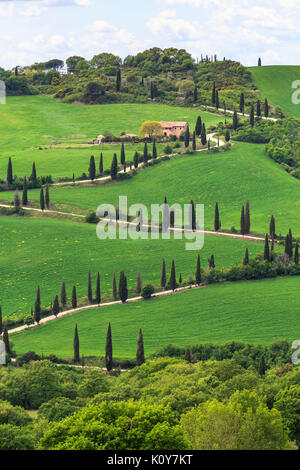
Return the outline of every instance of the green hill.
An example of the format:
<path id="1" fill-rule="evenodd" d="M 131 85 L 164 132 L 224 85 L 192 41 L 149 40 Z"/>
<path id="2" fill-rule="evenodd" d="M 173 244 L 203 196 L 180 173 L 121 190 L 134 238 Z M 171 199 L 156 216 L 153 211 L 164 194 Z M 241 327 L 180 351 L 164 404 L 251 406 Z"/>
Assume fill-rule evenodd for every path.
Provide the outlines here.
<path id="1" fill-rule="evenodd" d="M 296 105 L 292 103 L 292 94 L 295 90 L 292 87 L 292 83 L 296 80 L 300 80 L 300 66 L 264 66 L 262 67 L 249 67 L 248 69 L 251 73 L 255 83 L 261 93 L 262 97 L 267 97 L 271 105 L 281 107 L 284 113 L 293 117 L 300 118 L 300 104 Z"/>
<path id="2" fill-rule="evenodd" d="M 292 341 L 300 338 L 299 304 L 298 297 L 300 281 L 298 277 L 210 286 L 206 288 L 192 290 L 158 299 L 85 311 L 12 336 L 16 351 L 20 354 L 30 350 L 45 354 L 55 353 L 60 356 L 69 357 L 73 355 L 73 338 L 75 322 L 78 324 L 80 341 L 81 354 L 103 356 L 108 322 L 112 323 L 113 348 L 115 357 L 135 357 L 136 345 L 139 328 L 143 328 L 145 345 L 145 352 L 147 356 L 152 353 L 159 347 L 165 346 L 171 343 L 180 346 L 185 346 L 205 342 L 222 343 L 233 340 L 254 343 L 270 344 L 273 340 L 284 339 Z"/>

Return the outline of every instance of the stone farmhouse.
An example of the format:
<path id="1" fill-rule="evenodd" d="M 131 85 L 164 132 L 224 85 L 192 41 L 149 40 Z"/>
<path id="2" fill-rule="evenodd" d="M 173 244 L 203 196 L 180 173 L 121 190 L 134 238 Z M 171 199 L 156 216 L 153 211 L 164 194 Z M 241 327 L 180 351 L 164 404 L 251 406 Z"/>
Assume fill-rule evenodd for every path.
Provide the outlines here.
<path id="1" fill-rule="evenodd" d="M 165 137 L 176 136 L 178 139 L 182 133 L 187 131 L 188 127 L 188 122 L 170 122 L 162 121 L 161 123 L 163 130 L 163 134 Z"/>

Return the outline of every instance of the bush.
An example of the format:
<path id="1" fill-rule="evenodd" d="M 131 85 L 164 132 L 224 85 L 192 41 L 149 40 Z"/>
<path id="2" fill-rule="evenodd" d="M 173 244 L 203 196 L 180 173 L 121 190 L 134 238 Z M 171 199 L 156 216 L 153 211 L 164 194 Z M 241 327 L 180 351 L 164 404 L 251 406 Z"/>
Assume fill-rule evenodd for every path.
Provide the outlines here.
<path id="1" fill-rule="evenodd" d="M 141 296 L 146 300 L 151 298 L 155 291 L 154 286 L 150 284 L 147 284 L 142 290 Z"/>
<path id="2" fill-rule="evenodd" d="M 98 218 L 95 212 L 90 213 L 87 217 L 86 215 L 86 219 L 85 219 L 87 223 L 93 224 L 97 224 L 100 220 L 99 216 Z"/>
<path id="3" fill-rule="evenodd" d="M 172 154 L 173 150 L 171 146 L 169 145 L 167 145 L 164 149 L 165 154 L 168 155 Z"/>

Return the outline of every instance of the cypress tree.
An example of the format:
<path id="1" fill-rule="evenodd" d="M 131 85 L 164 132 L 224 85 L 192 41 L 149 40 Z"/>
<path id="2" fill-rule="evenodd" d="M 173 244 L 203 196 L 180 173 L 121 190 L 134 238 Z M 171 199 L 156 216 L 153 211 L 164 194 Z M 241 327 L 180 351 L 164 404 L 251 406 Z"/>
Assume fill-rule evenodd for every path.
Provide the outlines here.
<path id="1" fill-rule="evenodd" d="M 289 257 L 290 250 L 289 241 L 289 236 L 287 233 L 285 240 L 285 254 Z"/>
<path id="2" fill-rule="evenodd" d="M 196 134 L 194 130 L 193 135 L 193 148 L 192 146 L 194 152 L 195 150 L 196 152 Z"/>
<path id="3" fill-rule="evenodd" d="M 28 193 L 27 184 L 26 175 L 24 178 L 23 189 L 22 200 L 22 204 L 23 206 L 27 206 L 28 202 Z"/>
<path id="4" fill-rule="evenodd" d="M 7 182 L 10 186 L 11 185 L 13 181 L 13 177 L 12 162 L 11 158 L 10 156 L 8 161 L 7 176 Z"/>
<path id="5" fill-rule="evenodd" d="M 137 169 L 139 164 L 139 156 L 137 150 L 134 155 L 133 161 L 135 169 Z"/>
<path id="6" fill-rule="evenodd" d="M 217 111 L 219 108 L 219 94 L 218 90 L 216 90 L 215 97 L 215 104 Z"/>
<path id="7" fill-rule="evenodd" d="M 264 260 L 266 261 L 270 261 L 270 255 L 269 242 L 268 235 L 267 233 L 265 239 L 264 256 Z"/>
<path id="8" fill-rule="evenodd" d="M 72 308 L 75 309 L 77 308 L 77 297 L 76 286 L 73 286 L 72 293 Z"/>
<path id="9" fill-rule="evenodd" d="M 153 159 L 156 159 L 157 157 L 157 153 L 156 142 L 154 138 L 153 140 L 153 144 L 152 155 Z"/>
<path id="10" fill-rule="evenodd" d="M 212 104 L 214 105 L 216 102 L 216 85 L 214 80 L 213 84 L 212 95 Z"/>
<path id="11" fill-rule="evenodd" d="M 258 66 L 262 66 L 262 62 L 260 57 L 258 60 Z"/>
<path id="12" fill-rule="evenodd" d="M 233 118 L 233 129 L 236 130 L 237 130 L 239 122 L 238 121 L 238 115 L 236 109 L 234 109 Z"/>
<path id="13" fill-rule="evenodd" d="M 99 171 L 100 175 L 103 175 L 103 154 L 101 151 L 99 166 Z"/>
<path id="14" fill-rule="evenodd" d="M 221 228 L 220 219 L 218 204 L 217 202 L 215 208 L 215 212 L 214 227 L 215 231 L 217 231 Z"/>
<path id="15" fill-rule="evenodd" d="M 244 259 L 243 261 L 243 265 L 248 265 L 249 263 L 249 255 L 248 248 L 246 248 L 245 253 Z"/>
<path id="16" fill-rule="evenodd" d="M 173 259 L 172 264 L 171 271 L 170 282 L 170 286 L 171 290 L 175 290 L 177 286 L 176 280 L 176 276 L 175 263 Z"/>
<path id="17" fill-rule="evenodd" d="M 239 108 L 240 112 L 244 115 L 245 104 L 245 100 L 244 93 L 241 93 L 240 98 L 240 104 Z"/>
<path id="18" fill-rule="evenodd" d="M 290 228 L 289 231 L 289 257 L 292 258 L 293 256 L 293 241 L 292 232 Z"/>
<path id="19" fill-rule="evenodd" d="M 188 363 L 192 363 L 192 353 L 190 347 L 188 347 L 187 349 L 186 347 L 184 358 L 184 360 L 188 362 Z"/>
<path id="20" fill-rule="evenodd" d="M 143 160 L 144 164 L 147 164 L 149 158 L 148 155 L 148 147 L 146 142 L 144 146 Z"/>
<path id="21" fill-rule="evenodd" d="M 230 141 L 231 135 L 230 137 L 230 132 L 227 128 L 225 135 L 225 141 L 228 142 Z"/>
<path id="22" fill-rule="evenodd" d="M 250 207 L 249 202 L 248 200 L 246 204 L 245 217 L 245 234 L 249 234 L 250 232 L 251 223 L 250 222 Z"/>
<path id="23" fill-rule="evenodd" d="M 116 79 L 116 91 L 119 92 L 121 88 L 121 71 L 119 67 L 118 69 Z"/>
<path id="24" fill-rule="evenodd" d="M 3 331 L 3 326 L 2 313 L 2 309 L 0 304 L 0 336 L 2 335 Z"/>
<path id="25" fill-rule="evenodd" d="M 200 255 L 198 255 L 196 269 L 196 276 L 195 274 L 196 284 L 199 285 L 200 285 L 201 281 L 201 266 Z"/>
<path id="26" fill-rule="evenodd" d="M 38 285 L 36 299 L 35 304 L 34 315 L 34 319 L 37 324 L 39 324 L 41 317 L 41 303 L 40 292 L 40 288 Z"/>
<path id="27" fill-rule="evenodd" d="M 264 115 L 266 118 L 269 117 L 269 106 L 268 101 L 269 100 L 265 99 L 264 108 Z"/>
<path id="28" fill-rule="evenodd" d="M 49 186 L 47 183 L 46 187 L 45 196 L 45 204 L 48 210 L 49 210 L 50 206 L 50 199 L 49 190 Z"/>
<path id="29" fill-rule="evenodd" d="M 195 104 L 198 100 L 198 90 L 196 86 L 194 88 L 193 100 Z"/>
<path id="30" fill-rule="evenodd" d="M 275 239 L 276 237 L 276 230 L 275 219 L 273 215 L 271 216 L 270 225 L 270 235 L 272 239 Z"/>
<path id="31" fill-rule="evenodd" d="M 262 356 L 259 363 L 258 371 L 260 376 L 264 376 L 266 372 L 266 369 L 265 358 L 266 357 Z"/>
<path id="32" fill-rule="evenodd" d="M 5 351 L 8 356 L 12 355 L 11 354 L 11 350 L 9 338 L 7 326 L 5 323 L 3 330 L 3 342 L 5 346 Z"/>
<path id="33" fill-rule="evenodd" d="M 98 272 L 96 284 L 96 293 L 95 297 L 96 301 L 96 304 L 100 305 L 101 301 L 101 294 L 100 277 L 100 273 Z"/>
<path id="34" fill-rule="evenodd" d="M 206 129 L 204 122 L 203 124 L 201 134 L 201 142 L 204 147 L 207 144 Z"/>
<path id="35" fill-rule="evenodd" d="M 113 355 L 112 343 L 112 339 L 111 324 L 109 323 L 106 340 L 105 357 L 105 363 L 107 371 L 109 372 L 112 370 L 113 364 L 113 358 L 112 353 Z"/>
<path id="36" fill-rule="evenodd" d="M 88 276 L 88 300 L 91 305 L 93 302 L 92 286 L 91 273 L 89 269 Z"/>
<path id="37" fill-rule="evenodd" d="M 79 340 L 78 329 L 77 324 L 75 325 L 74 338 L 73 346 L 74 352 L 74 363 L 77 364 L 80 362 L 80 355 L 79 344 Z"/>
<path id="38" fill-rule="evenodd" d="M 187 129 L 185 133 L 185 138 L 184 143 L 185 141 L 185 147 L 188 148 L 190 144 L 190 133 L 189 126 L 187 126 Z"/>
<path id="39" fill-rule="evenodd" d="M 242 206 L 241 215 L 240 227 L 240 231 L 242 235 L 245 235 L 245 211 L 244 206 Z"/>
<path id="40" fill-rule="evenodd" d="M 198 116 L 196 123 L 195 131 L 197 136 L 199 137 L 201 135 L 202 127 L 202 120 L 200 116 Z"/>
<path id="41" fill-rule="evenodd" d="M 40 193 L 40 207 L 43 212 L 45 209 L 45 204 L 44 193 L 43 188 L 41 188 Z"/>
<path id="42" fill-rule="evenodd" d="M 254 127 L 255 122 L 254 107 L 252 103 L 250 113 L 250 123 L 251 127 Z"/>
<path id="43" fill-rule="evenodd" d="M 153 83 L 151 80 L 150 89 L 150 97 L 152 101 L 154 98 L 154 88 Z"/>
<path id="44" fill-rule="evenodd" d="M 256 113 L 258 117 L 261 117 L 261 105 L 260 100 L 257 100 Z"/>
<path id="45" fill-rule="evenodd" d="M 34 161 L 32 167 L 32 172 L 30 178 L 34 183 L 36 183 L 37 177 L 36 166 Z"/>
<path id="46" fill-rule="evenodd" d="M 194 232 L 196 229 L 196 219 L 195 206 L 193 200 L 191 200 L 190 203 L 190 222 L 191 228 Z"/>
<path id="47" fill-rule="evenodd" d="M 94 155 L 90 157 L 89 174 L 89 179 L 93 181 L 95 179 L 96 175 L 96 168 Z"/>
<path id="48" fill-rule="evenodd" d="M 18 208 L 20 208 L 21 204 L 21 201 L 18 189 L 17 188 L 14 194 L 14 206 Z"/>
<path id="49" fill-rule="evenodd" d="M 182 284 L 182 273 L 180 273 L 179 280 L 180 287 Z"/>
<path id="50" fill-rule="evenodd" d="M 114 154 L 111 166 L 111 178 L 112 180 L 116 180 L 117 179 L 118 171 L 118 165 L 117 156 L 118 155 Z"/>
<path id="51" fill-rule="evenodd" d="M 67 297 L 65 281 L 62 281 L 61 292 L 61 303 L 63 308 L 65 308 L 67 304 Z"/>
<path id="52" fill-rule="evenodd" d="M 136 293 L 139 295 L 141 293 L 142 289 L 142 282 L 141 273 L 139 270 L 137 277 Z"/>
<path id="53" fill-rule="evenodd" d="M 119 296 L 122 302 L 122 303 L 126 303 L 128 296 L 127 279 L 123 271 L 122 270 L 120 274 L 119 285 Z"/>
<path id="54" fill-rule="evenodd" d="M 145 363 L 144 348 L 143 336 L 142 329 L 140 329 L 138 341 L 137 345 L 136 362 L 137 366 L 140 366 Z"/>
<path id="55" fill-rule="evenodd" d="M 161 286 L 164 290 L 166 286 L 166 266 L 165 259 L 163 259 L 162 267 L 161 280 Z"/>
<path id="56" fill-rule="evenodd" d="M 208 259 L 209 267 L 210 269 L 214 269 L 215 267 L 215 262 L 214 255 L 211 255 L 210 259 Z"/>
<path id="57" fill-rule="evenodd" d="M 125 154 L 125 150 L 124 143 L 122 143 L 121 150 L 121 158 L 120 156 L 121 165 L 124 166 L 126 159 Z"/>
<path id="58" fill-rule="evenodd" d="M 117 300 L 118 296 L 117 297 L 117 292 L 116 277 L 115 272 L 113 275 L 113 296 L 114 300 Z"/>
<path id="59" fill-rule="evenodd" d="M 298 242 L 296 242 L 295 249 L 294 260 L 295 264 L 299 264 L 299 246 Z"/>
<path id="60" fill-rule="evenodd" d="M 53 305 L 52 310 L 53 315 L 57 317 L 59 313 L 60 309 L 59 302 L 57 294 L 56 297 L 55 297 Z"/>

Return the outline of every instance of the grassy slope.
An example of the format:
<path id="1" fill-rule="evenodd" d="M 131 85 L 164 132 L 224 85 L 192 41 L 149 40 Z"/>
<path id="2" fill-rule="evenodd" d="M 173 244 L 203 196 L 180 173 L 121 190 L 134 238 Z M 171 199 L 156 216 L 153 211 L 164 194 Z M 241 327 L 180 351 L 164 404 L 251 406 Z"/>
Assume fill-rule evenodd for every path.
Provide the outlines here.
<path id="1" fill-rule="evenodd" d="M 299 237 L 300 233 L 300 219 L 294 215 L 300 210 L 300 182 L 285 172 L 265 154 L 264 145 L 238 143 L 231 151 L 219 154 L 199 154 L 174 158 L 155 167 L 141 171 L 139 175 L 130 180 L 104 186 L 96 185 L 83 188 L 74 187 L 51 189 L 51 201 L 57 204 L 65 204 L 95 211 L 99 204 L 104 202 L 118 205 L 119 195 L 128 196 L 128 204 L 137 203 L 144 203 L 148 205 L 155 203 L 162 204 L 166 195 L 169 203 L 189 203 L 192 198 L 195 203 L 205 203 L 205 224 L 208 229 L 213 227 L 214 207 L 217 200 L 220 208 L 222 224 L 224 228 L 239 227 L 241 205 L 250 200 L 252 220 L 252 229 L 265 234 L 269 228 L 270 216 L 274 214 L 277 225 L 277 233 L 286 234 L 290 226 Z M 39 201 L 39 191 L 30 191 L 29 198 Z M 3 197 L 13 200 L 13 193 L 3 193 Z"/>
<path id="2" fill-rule="evenodd" d="M 100 270 L 102 294 L 106 293 L 111 294 L 113 272 L 119 273 L 122 269 L 126 272 L 130 289 L 135 289 L 137 271 L 141 270 L 144 285 L 148 282 L 159 285 L 160 281 L 162 257 L 166 258 L 168 274 L 173 257 L 176 261 L 177 275 L 182 272 L 183 279 L 187 280 L 190 274 L 195 272 L 197 252 L 185 250 L 185 240 L 112 240 L 100 241 L 96 236 L 96 226 L 52 219 L 30 218 L 20 219 L 9 217 L 0 217 L 0 263 L 1 281 L 0 302 L 5 316 L 14 312 L 29 312 L 34 303 L 37 285 L 41 285 L 42 304 L 47 307 L 60 291 L 62 278 L 66 281 L 69 296 L 73 285 L 77 283 L 78 297 L 85 297 L 87 293 L 87 279 L 88 269 L 92 270 L 94 288 L 96 273 Z M 263 245 L 259 243 L 249 243 L 237 240 L 210 236 L 205 239 L 204 249 L 200 251 L 203 267 L 207 268 L 207 257 L 214 253 L 218 267 L 228 266 L 242 261 L 247 245 L 251 256 L 263 251 Z"/>
<path id="3" fill-rule="evenodd" d="M 262 67 L 250 67 L 249 69 L 252 74 L 255 83 L 261 92 L 262 96 L 268 98 L 270 104 L 281 107 L 284 112 L 288 115 L 300 118 L 300 105 L 296 105 L 292 103 L 292 93 L 296 90 L 292 89 L 292 82 L 300 79 L 300 66 L 266 66 Z"/>
<path id="4" fill-rule="evenodd" d="M 277 339 L 287 339 L 291 341 L 300 338 L 299 277 L 211 286 L 207 288 L 188 291 L 176 295 L 150 301 L 86 311 L 13 336 L 13 340 L 18 354 L 31 350 L 46 354 L 53 353 L 63 356 L 71 356 L 75 322 L 78 324 L 81 350 L 81 355 L 103 355 L 108 321 L 112 323 L 113 344 L 115 357 L 134 357 L 136 350 L 136 343 L 139 328 L 143 327 L 146 356 L 153 352 L 158 348 L 171 343 L 183 346 L 205 342 L 223 343 L 227 341 L 236 340 L 267 344 Z"/>

